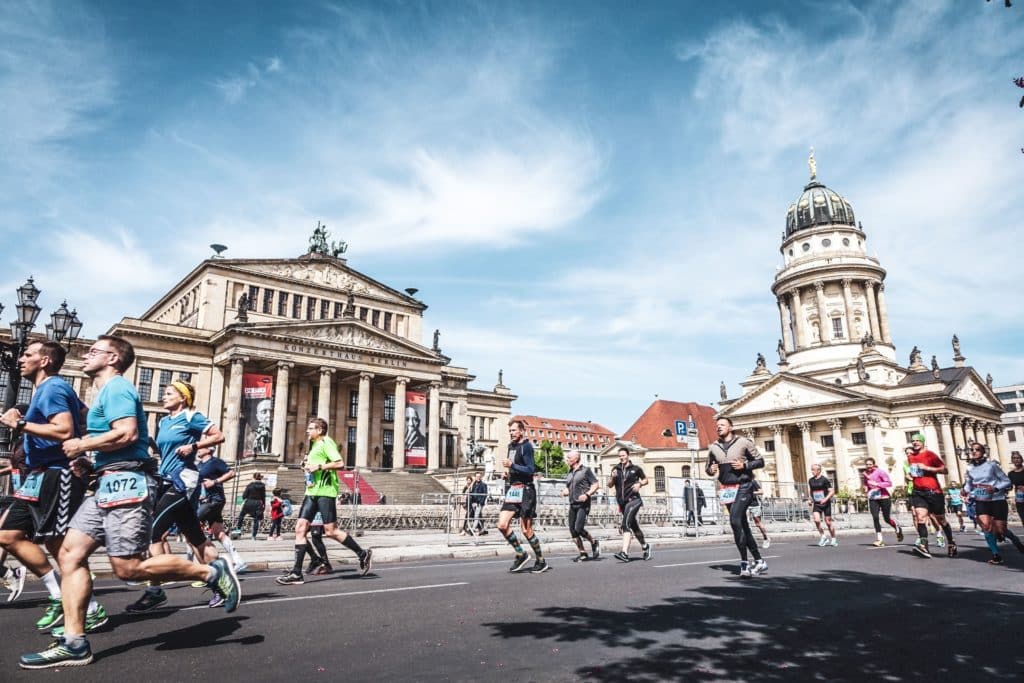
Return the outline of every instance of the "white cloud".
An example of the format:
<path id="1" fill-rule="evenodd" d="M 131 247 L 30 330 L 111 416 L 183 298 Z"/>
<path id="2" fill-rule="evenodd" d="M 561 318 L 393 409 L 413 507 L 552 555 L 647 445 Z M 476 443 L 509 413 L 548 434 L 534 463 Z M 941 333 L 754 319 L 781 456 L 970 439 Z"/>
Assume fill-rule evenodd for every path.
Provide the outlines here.
<path id="1" fill-rule="evenodd" d="M 224 100 L 230 104 L 234 104 L 242 100 L 250 90 L 258 86 L 268 74 L 275 74 L 281 71 L 282 67 L 281 58 L 273 57 L 265 60 L 259 64 L 252 62 L 246 64 L 242 73 L 229 75 L 215 80 L 214 85 L 220 92 Z"/>

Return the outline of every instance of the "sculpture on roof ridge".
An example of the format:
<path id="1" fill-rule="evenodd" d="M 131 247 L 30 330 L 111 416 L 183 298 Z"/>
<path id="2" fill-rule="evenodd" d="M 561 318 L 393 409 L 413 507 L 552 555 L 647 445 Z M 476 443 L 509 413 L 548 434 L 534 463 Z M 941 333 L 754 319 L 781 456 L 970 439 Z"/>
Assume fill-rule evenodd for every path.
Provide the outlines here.
<path id="1" fill-rule="evenodd" d="M 328 238 L 330 234 L 327 230 L 327 226 L 318 221 L 318 225 L 312 234 L 309 240 L 310 246 L 308 253 L 337 258 L 346 252 L 348 247 L 347 243 L 343 241 L 328 242 Z"/>

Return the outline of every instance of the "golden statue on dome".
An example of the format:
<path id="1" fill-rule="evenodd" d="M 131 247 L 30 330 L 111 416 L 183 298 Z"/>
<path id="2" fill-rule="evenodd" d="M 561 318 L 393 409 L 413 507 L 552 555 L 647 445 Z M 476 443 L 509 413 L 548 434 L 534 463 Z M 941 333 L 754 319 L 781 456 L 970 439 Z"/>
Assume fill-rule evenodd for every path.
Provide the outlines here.
<path id="1" fill-rule="evenodd" d="M 815 148 L 811 147 L 808 159 L 808 164 L 810 172 L 810 177 L 811 181 L 814 181 L 818 178 L 816 173 L 817 169 L 816 161 L 814 155 L 814 149 Z"/>

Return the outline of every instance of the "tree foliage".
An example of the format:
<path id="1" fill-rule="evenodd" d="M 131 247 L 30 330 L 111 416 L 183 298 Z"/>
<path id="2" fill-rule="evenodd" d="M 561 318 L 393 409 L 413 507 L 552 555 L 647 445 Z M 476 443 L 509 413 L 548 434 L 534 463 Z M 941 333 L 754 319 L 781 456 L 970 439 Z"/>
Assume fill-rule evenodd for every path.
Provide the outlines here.
<path id="1" fill-rule="evenodd" d="M 536 460 L 538 472 L 544 473 L 547 476 L 560 476 L 565 475 L 568 471 L 568 467 L 565 461 L 562 447 L 546 439 L 541 442 L 537 451 Z"/>

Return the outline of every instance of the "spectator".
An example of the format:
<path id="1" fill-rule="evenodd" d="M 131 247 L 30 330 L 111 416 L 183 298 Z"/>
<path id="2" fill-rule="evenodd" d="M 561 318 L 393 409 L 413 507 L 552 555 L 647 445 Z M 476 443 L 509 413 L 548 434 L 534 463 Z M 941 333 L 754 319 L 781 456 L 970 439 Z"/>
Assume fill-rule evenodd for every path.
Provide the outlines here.
<path id="1" fill-rule="evenodd" d="M 482 513 L 486 503 L 488 494 L 488 488 L 486 484 L 482 479 L 482 474 L 478 472 L 475 475 L 470 490 L 469 502 L 470 506 L 470 514 L 471 522 L 469 527 L 471 532 L 478 535 L 484 535 L 488 533 L 483 527 Z"/>
<path id="2" fill-rule="evenodd" d="M 284 504 L 281 498 L 281 493 L 280 489 L 275 489 L 272 493 L 273 497 L 271 501 L 270 527 L 268 533 L 268 540 L 280 539 L 281 528 L 284 517 Z"/>
<path id="3" fill-rule="evenodd" d="M 248 484 L 243 493 L 243 504 L 235 526 L 236 530 L 240 532 L 244 519 L 248 515 L 253 518 L 251 538 L 255 540 L 264 515 L 265 506 L 266 490 L 261 473 L 257 472 L 253 474 L 253 481 Z"/>

